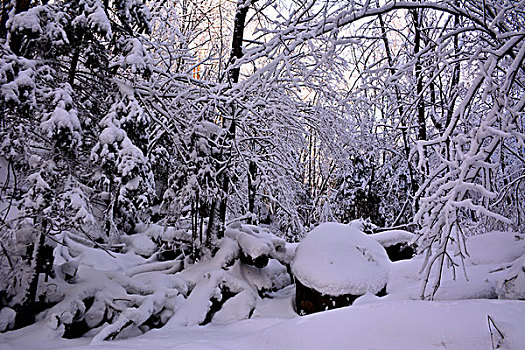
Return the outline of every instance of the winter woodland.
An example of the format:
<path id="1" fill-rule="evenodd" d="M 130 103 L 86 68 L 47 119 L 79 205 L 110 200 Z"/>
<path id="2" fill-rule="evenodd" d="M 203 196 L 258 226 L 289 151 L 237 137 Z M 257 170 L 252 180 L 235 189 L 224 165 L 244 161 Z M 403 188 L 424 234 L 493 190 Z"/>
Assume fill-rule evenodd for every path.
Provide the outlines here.
<path id="1" fill-rule="evenodd" d="M 525 349 L 525 1 L 509 0 L 356 1 L 350 0 L 1 0 L 0 21 L 0 349 L 108 348 L 261 349 Z M 316 302 L 322 307 L 313 315 L 306 315 Z"/>

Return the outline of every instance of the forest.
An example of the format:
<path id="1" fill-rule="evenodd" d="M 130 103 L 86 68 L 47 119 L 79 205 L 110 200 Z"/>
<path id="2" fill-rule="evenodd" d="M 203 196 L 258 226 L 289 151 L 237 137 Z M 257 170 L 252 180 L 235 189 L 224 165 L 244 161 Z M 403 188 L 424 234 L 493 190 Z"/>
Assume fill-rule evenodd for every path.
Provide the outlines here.
<path id="1" fill-rule="evenodd" d="M 114 350 L 111 340 L 142 338 L 142 343 L 122 343 L 126 349 L 154 344 L 160 349 L 192 343 L 193 349 L 279 348 L 373 348 L 406 349 L 520 349 L 524 348 L 525 300 L 525 0 L 433 0 L 427 1 L 355 0 L 0 0 L 0 349 L 36 349 L 45 338 L 49 349 L 93 345 Z M 358 284 L 321 282 L 322 259 L 337 259 L 337 253 L 378 288 Z M 333 338 L 276 345 L 253 339 L 285 338 L 295 331 L 307 338 L 312 329 L 330 329 Z M 433 313 L 432 305 L 443 306 L 428 334 L 416 337 L 407 330 Z M 299 303 L 302 298 L 314 298 L 330 309 L 342 300 L 355 306 L 305 317 L 312 300 Z M 337 338 L 339 324 L 369 323 L 352 341 Z M 375 340 L 371 331 L 381 318 L 401 340 Z M 385 269 L 377 271 L 351 259 L 343 248 L 355 249 Z M 462 332 L 443 328 L 455 316 L 464 317 Z M 395 262 L 387 248 L 394 245 L 407 255 Z M 281 327 L 266 324 L 271 317 L 290 321 Z M 435 330 L 448 337 L 427 344 Z M 401 315 L 401 326 L 394 325 L 399 308 L 413 316 Z M 168 343 L 168 334 L 176 334 L 181 343 Z M 196 344 L 201 337 L 221 342 Z M 478 345 L 478 322 L 485 335 Z M 353 269 L 340 266 L 334 273 Z M 383 314 L 373 307 L 382 304 Z"/>

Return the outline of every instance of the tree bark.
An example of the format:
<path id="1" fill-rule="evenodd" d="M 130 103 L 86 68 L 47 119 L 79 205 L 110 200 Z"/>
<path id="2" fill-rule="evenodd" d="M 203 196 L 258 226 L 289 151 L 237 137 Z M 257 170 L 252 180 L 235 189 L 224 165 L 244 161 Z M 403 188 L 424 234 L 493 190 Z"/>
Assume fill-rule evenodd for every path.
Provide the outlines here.
<path id="1" fill-rule="evenodd" d="M 256 163 L 250 159 L 248 169 L 248 211 L 252 216 L 248 220 L 248 224 L 255 224 L 254 220 L 252 219 L 253 215 L 255 211 L 255 200 L 257 189 L 256 183 L 257 173 L 257 167 Z"/>
<path id="2" fill-rule="evenodd" d="M 22 304 L 17 312 L 15 323 L 15 328 L 20 328 L 34 323 L 36 314 L 37 313 L 36 302 L 37 292 L 40 273 L 45 269 L 40 264 L 43 260 L 41 256 L 44 244 L 47 227 L 47 220 L 43 219 L 40 225 L 40 229 L 38 242 L 35 242 L 35 247 L 33 253 L 31 264 L 31 274 L 26 294 L 23 300 Z"/>
<path id="3" fill-rule="evenodd" d="M 250 6 L 258 0 L 239 0 L 237 4 L 237 9 L 234 21 L 234 28 L 230 60 L 230 64 L 236 65 L 228 71 L 228 77 L 230 85 L 238 84 L 240 73 L 240 65 L 235 64 L 243 55 L 242 46 L 247 14 Z M 216 234 L 218 238 L 222 238 L 224 234 L 227 209 L 227 197 L 229 193 L 229 187 L 231 179 L 229 171 L 226 168 L 218 179 L 218 183 L 222 184 L 221 193 L 212 205 L 208 226 L 208 235 Z M 231 156 L 231 147 L 236 135 L 236 122 L 237 106 L 233 101 L 230 106 L 231 114 L 231 120 L 229 126 L 226 126 L 226 118 L 223 126 L 227 131 L 222 143 L 225 148 L 229 154 L 224 158 Z"/>
<path id="4" fill-rule="evenodd" d="M 72 55 L 71 64 L 69 71 L 68 78 L 69 83 L 73 88 L 74 86 L 75 77 L 79 59 L 80 51 L 79 49 L 75 49 Z"/>
<path id="5" fill-rule="evenodd" d="M 412 15 L 414 24 L 414 56 L 416 56 L 415 69 L 414 73 L 416 81 L 417 109 L 418 133 L 418 140 L 426 140 L 427 138 L 425 111 L 424 100 L 422 95 L 423 91 L 423 85 L 422 64 L 420 58 L 417 57 L 420 51 L 421 45 L 421 28 L 422 20 L 418 9 L 410 11 Z"/>

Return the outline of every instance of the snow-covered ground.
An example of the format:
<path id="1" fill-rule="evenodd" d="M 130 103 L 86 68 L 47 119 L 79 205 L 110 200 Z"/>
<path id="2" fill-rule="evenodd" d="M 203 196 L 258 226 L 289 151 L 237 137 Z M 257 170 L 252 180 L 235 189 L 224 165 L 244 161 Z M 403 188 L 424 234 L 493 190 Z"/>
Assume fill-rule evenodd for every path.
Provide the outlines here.
<path id="1" fill-rule="evenodd" d="M 297 316 L 293 308 L 294 289 L 292 285 L 270 294 L 271 298 L 257 299 L 255 309 L 250 319 L 227 323 L 213 322 L 205 326 L 182 326 L 176 322 L 170 322 L 162 328 L 150 331 L 137 337 L 91 345 L 93 335 L 88 333 L 84 338 L 70 340 L 57 338 L 55 333 L 44 322 L 22 329 L 0 335 L 0 349 L 112 349 L 171 349 L 251 349 L 433 349 L 504 349 L 525 350 L 525 301 L 496 299 L 505 295 L 501 284 L 512 269 L 507 268 L 525 254 L 525 240 L 522 235 L 500 232 L 471 237 L 468 242 L 470 256 L 466 260 L 467 279 L 462 273 L 458 273 L 455 282 L 449 270 L 434 301 L 419 301 L 421 257 L 392 263 L 390 279 L 387 288 L 388 294 L 381 298 L 368 294 L 356 300 L 352 306 L 305 316 Z"/>

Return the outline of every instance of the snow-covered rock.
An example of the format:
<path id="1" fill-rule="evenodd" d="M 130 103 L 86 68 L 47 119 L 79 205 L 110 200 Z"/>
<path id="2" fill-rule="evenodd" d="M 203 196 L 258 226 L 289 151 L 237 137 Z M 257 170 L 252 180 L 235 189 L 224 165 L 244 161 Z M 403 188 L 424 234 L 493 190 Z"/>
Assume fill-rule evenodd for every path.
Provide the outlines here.
<path id="1" fill-rule="evenodd" d="M 384 248 L 374 239 L 369 237 L 355 228 L 340 223 L 324 223 L 312 230 L 298 246 L 295 257 L 291 266 L 293 275 L 303 284 L 323 294 L 335 296 L 348 294 L 361 295 L 367 292 L 376 294 L 384 288 L 389 278 L 390 262 Z"/>

